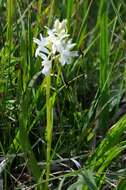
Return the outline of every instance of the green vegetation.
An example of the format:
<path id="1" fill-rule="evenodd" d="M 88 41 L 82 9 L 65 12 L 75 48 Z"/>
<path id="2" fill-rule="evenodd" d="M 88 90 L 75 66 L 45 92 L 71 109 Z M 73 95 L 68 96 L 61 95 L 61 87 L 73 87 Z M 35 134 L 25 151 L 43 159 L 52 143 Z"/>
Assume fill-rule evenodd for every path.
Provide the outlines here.
<path id="1" fill-rule="evenodd" d="M 126 136 L 126 95 L 125 91 L 126 83 L 126 68 L 125 64 L 126 58 L 126 28 L 125 24 L 126 16 L 126 2 L 123 0 L 118 1 L 112 0 L 77 0 L 30 0 L 0 0 L 0 103 L 0 129 L 1 133 L 0 140 L 0 172 L 3 182 L 3 190 L 29 190 L 33 189 L 38 190 L 112 190 L 126 190 L 126 166 L 125 162 Z M 49 57 L 53 63 L 51 74 L 46 76 L 42 72 L 42 59 L 39 57 L 35 57 L 36 45 L 33 39 L 39 38 L 40 32 L 44 37 L 48 35 L 48 31 L 47 27 L 52 28 L 57 18 L 61 21 L 67 18 L 67 29 L 72 39 L 72 43 L 76 43 L 72 50 L 78 52 L 78 56 L 74 56 L 71 64 L 64 65 L 59 63 L 58 52 L 55 52 L 55 59 Z"/>

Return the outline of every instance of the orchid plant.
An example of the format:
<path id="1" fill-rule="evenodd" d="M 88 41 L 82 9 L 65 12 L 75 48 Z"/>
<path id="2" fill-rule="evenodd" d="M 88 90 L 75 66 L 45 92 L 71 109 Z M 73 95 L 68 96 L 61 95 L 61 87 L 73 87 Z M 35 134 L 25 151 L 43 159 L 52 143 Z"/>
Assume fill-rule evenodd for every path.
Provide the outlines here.
<path id="1" fill-rule="evenodd" d="M 69 64 L 72 62 L 72 58 L 78 56 L 78 52 L 76 51 L 72 51 L 76 44 L 71 42 L 73 41 L 68 37 L 70 36 L 67 32 L 67 22 L 68 21 L 64 20 L 61 22 L 57 19 L 54 23 L 54 25 L 52 29 L 46 27 L 48 36 L 44 38 L 42 34 L 40 34 L 40 39 L 36 39 L 36 38 L 33 39 L 34 41 L 38 46 L 35 52 L 35 57 L 39 56 L 42 60 L 42 72 L 46 77 L 46 94 L 47 120 L 46 133 L 47 149 L 47 153 L 46 158 L 47 162 L 46 166 L 46 180 L 45 189 L 48 189 L 48 184 L 50 172 L 51 149 L 52 138 L 53 120 L 53 106 L 51 100 L 50 85 L 51 87 L 51 75 L 53 62 L 57 64 L 58 63 L 60 63 L 63 67 L 65 64 Z"/>

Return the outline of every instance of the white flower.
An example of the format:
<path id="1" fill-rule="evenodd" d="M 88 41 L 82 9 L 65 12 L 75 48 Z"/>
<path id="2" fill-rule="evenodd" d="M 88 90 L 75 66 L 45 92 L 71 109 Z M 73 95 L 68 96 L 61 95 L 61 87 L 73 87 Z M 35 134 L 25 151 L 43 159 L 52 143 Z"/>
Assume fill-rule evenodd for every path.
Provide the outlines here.
<path id="1" fill-rule="evenodd" d="M 61 45 L 61 41 L 59 40 L 58 39 L 55 34 L 54 34 L 52 30 L 48 29 L 48 36 L 49 34 L 48 39 L 49 44 L 51 44 L 52 53 L 55 54 L 56 54 L 56 51 L 57 53 Z"/>
<path id="2" fill-rule="evenodd" d="M 42 62 L 43 70 L 42 68 L 42 73 L 45 75 L 49 75 L 50 73 L 50 72 L 52 65 L 52 61 L 47 58 L 49 57 L 46 57 Z"/>
<path id="3" fill-rule="evenodd" d="M 76 51 L 72 51 L 72 52 L 66 49 L 65 49 L 61 52 L 59 60 L 61 64 L 61 65 L 70 64 L 72 62 L 72 58 L 78 56 L 78 53 Z"/>
<path id="4" fill-rule="evenodd" d="M 76 51 L 71 51 L 71 49 L 77 44 L 73 43 L 70 42 L 72 42 L 71 39 L 65 44 L 65 46 L 60 53 L 60 57 L 59 60 L 61 64 L 61 65 L 70 64 L 72 62 L 72 58 L 75 57 L 79 56 L 78 55 L 78 52 Z"/>
<path id="5" fill-rule="evenodd" d="M 69 64 L 72 62 L 72 58 L 78 56 L 78 55 L 77 51 L 72 51 L 76 44 L 71 42 L 73 41 L 70 39 L 69 38 L 69 34 L 67 33 L 67 29 L 66 20 L 64 20 L 61 22 L 57 19 L 54 24 L 53 28 L 51 29 L 47 28 L 47 32 L 48 36 L 47 37 L 43 37 L 41 33 L 40 36 L 40 40 L 34 38 L 34 41 L 38 46 L 35 53 L 35 57 L 39 56 L 40 57 L 42 58 L 42 73 L 45 75 L 49 75 L 51 70 L 52 64 L 52 60 L 54 60 L 54 62 L 57 57 L 58 59 L 61 64 L 62 65 Z"/>
<path id="6" fill-rule="evenodd" d="M 47 48 L 46 47 L 46 46 L 48 42 L 47 43 L 47 38 L 45 38 L 41 35 L 43 34 L 40 34 L 40 40 L 39 40 L 35 38 L 33 38 L 33 40 L 38 46 L 35 53 L 35 57 L 40 56 L 41 53 L 45 53 L 48 54 L 49 52 Z"/>
<path id="7" fill-rule="evenodd" d="M 61 22 L 57 19 L 54 24 L 54 26 L 53 31 L 59 34 L 62 34 L 60 33 L 65 34 L 67 33 L 67 28 L 66 23 L 67 25 L 67 20 L 66 19 Z"/>

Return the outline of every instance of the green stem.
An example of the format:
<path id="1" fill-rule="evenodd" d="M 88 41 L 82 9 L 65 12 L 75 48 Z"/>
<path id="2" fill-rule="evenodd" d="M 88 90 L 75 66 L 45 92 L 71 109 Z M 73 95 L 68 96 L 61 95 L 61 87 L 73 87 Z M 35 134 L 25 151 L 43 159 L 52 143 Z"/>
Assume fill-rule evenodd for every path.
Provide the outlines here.
<path id="1" fill-rule="evenodd" d="M 47 156 L 46 160 L 47 158 L 46 173 L 46 181 L 47 181 L 46 185 L 46 189 L 48 189 L 48 184 L 50 172 L 50 167 L 51 151 L 52 135 L 53 118 L 52 106 L 51 102 L 50 93 L 51 77 L 50 74 L 46 79 L 47 79 L 46 88 L 46 98 L 47 114 L 47 124 L 46 129 L 47 145 Z"/>

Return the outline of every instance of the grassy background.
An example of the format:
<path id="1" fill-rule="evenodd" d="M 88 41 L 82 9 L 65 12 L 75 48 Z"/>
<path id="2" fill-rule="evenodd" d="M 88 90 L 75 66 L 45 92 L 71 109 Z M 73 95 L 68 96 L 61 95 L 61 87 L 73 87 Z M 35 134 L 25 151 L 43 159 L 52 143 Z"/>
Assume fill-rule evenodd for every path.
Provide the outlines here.
<path id="1" fill-rule="evenodd" d="M 125 151 L 126 145 L 125 138 L 126 118 L 125 113 L 126 109 L 125 98 L 126 66 L 125 68 L 125 43 L 126 33 L 125 18 L 126 4 L 124 0 L 115 1 L 99 0 L 64 0 L 60 1 L 56 0 L 49 1 L 39 0 L 28 1 L 10 0 L 0 0 L 0 67 L 0 129 L 1 133 L 0 142 L 0 151 L 3 161 L 0 165 L 0 171 L 2 174 L 4 189 L 52 189 L 66 189 L 71 190 L 79 188 L 84 190 L 105 189 L 112 189 L 125 190 Z M 79 57 L 71 64 L 61 68 L 63 78 L 57 77 L 51 77 L 50 100 L 53 108 L 53 130 L 51 131 L 52 141 L 50 145 L 48 144 L 46 136 L 46 106 L 47 90 L 45 87 L 47 83 L 46 79 L 41 73 L 41 59 L 36 60 L 34 55 L 36 46 L 33 42 L 33 37 L 38 37 L 40 32 L 46 35 L 45 25 L 51 28 L 56 18 L 61 20 L 67 18 L 67 23 L 68 31 L 76 45 L 75 49 L 79 51 Z M 47 156 L 48 145 L 51 146 L 49 156 Z M 48 161 L 50 162 L 51 167 L 48 171 Z M 50 122 L 47 126 L 49 130 Z M 47 175 L 47 169 L 49 174 Z"/>

